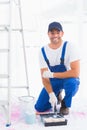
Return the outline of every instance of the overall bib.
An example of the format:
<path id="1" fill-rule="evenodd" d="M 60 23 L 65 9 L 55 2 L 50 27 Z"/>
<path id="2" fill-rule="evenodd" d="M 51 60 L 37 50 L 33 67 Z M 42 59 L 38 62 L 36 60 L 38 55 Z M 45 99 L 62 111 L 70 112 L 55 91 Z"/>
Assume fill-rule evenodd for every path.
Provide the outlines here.
<path id="1" fill-rule="evenodd" d="M 50 82 L 53 90 L 56 96 L 58 96 L 59 92 L 63 89 L 65 90 L 65 96 L 63 100 L 64 100 L 66 107 L 71 107 L 72 98 L 76 93 L 78 89 L 78 87 L 80 83 L 79 78 L 63 78 L 65 79 L 57 78 L 50 78 Z M 43 112 L 50 109 L 51 108 L 51 104 L 49 102 L 49 96 L 45 88 L 43 88 L 35 105 L 35 109 L 40 112 Z M 46 62 L 51 72 L 62 72 L 67 71 L 67 70 L 64 64 L 64 59 L 65 53 L 67 42 L 68 41 L 66 41 L 63 46 L 62 51 L 61 57 L 60 59 L 60 63 L 59 65 L 51 66 L 50 67 L 49 61 L 46 55 L 44 48 L 42 48 L 42 52 L 44 59 Z"/>

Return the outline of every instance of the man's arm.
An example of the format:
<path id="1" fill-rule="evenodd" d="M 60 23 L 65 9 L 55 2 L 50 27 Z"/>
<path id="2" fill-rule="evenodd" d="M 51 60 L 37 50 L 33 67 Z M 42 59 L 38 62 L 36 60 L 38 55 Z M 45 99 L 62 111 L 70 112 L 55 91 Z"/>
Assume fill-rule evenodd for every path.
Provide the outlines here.
<path id="1" fill-rule="evenodd" d="M 71 69 L 67 71 L 63 72 L 52 72 L 48 70 L 44 71 L 42 77 L 47 78 L 62 78 L 60 79 L 64 78 L 68 78 L 72 77 L 75 78 L 79 77 L 80 73 L 80 60 L 76 60 L 78 61 L 71 62 L 70 65 Z"/>
<path id="2" fill-rule="evenodd" d="M 43 78 L 43 75 L 44 71 L 48 71 L 48 68 L 43 68 L 45 69 L 41 69 L 42 81 L 45 88 L 48 93 L 49 97 L 49 103 L 50 101 L 52 108 L 53 113 L 54 112 L 54 108 L 57 107 L 57 98 L 55 94 L 52 89 L 52 86 L 51 86 L 49 78 Z"/>
<path id="3" fill-rule="evenodd" d="M 78 60 L 70 63 L 71 70 L 70 70 L 63 72 L 59 72 L 53 73 L 53 77 L 56 78 L 67 78 L 72 77 L 76 78 L 79 77 L 80 73 L 80 61 Z"/>
<path id="4" fill-rule="evenodd" d="M 41 70 L 42 82 L 47 92 L 49 93 L 53 92 L 52 87 L 50 83 L 50 82 L 49 78 L 43 78 L 43 72 L 48 71 L 48 68 L 42 68 Z"/>

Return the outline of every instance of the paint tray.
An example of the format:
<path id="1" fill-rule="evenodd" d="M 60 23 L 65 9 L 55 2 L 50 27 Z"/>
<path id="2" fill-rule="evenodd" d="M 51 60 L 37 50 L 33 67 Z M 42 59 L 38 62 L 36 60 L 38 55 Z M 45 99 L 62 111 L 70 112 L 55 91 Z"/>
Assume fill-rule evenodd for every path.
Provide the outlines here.
<path id="1" fill-rule="evenodd" d="M 40 117 L 41 115 L 41 120 L 45 127 L 46 126 L 56 126 L 67 125 L 67 119 L 63 118 L 65 117 L 59 113 L 54 114 L 56 113 L 49 113 L 47 114 L 41 114 Z"/>

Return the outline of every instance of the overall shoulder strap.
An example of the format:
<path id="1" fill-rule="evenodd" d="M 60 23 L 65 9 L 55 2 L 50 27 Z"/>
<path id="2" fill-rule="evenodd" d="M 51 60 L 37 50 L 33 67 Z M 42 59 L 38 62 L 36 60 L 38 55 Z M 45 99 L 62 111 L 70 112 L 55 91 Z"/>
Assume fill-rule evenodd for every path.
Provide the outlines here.
<path id="1" fill-rule="evenodd" d="M 43 46 L 41 49 L 44 59 L 46 62 L 49 67 L 49 61 L 47 57 Z"/>
<path id="2" fill-rule="evenodd" d="M 66 40 L 63 46 L 62 51 L 62 52 L 60 60 L 60 64 L 64 64 L 64 59 L 65 53 L 67 42 Z"/>

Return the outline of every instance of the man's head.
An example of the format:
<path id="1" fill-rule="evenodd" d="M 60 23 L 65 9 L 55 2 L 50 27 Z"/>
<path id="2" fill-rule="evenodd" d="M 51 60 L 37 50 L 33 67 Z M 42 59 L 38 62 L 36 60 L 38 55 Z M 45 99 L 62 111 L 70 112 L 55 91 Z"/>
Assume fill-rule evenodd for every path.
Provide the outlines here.
<path id="1" fill-rule="evenodd" d="M 48 28 L 48 32 L 54 30 L 54 29 L 59 31 L 63 31 L 62 25 L 58 22 L 53 22 L 49 24 Z"/>
<path id="2" fill-rule="evenodd" d="M 62 25 L 58 22 L 53 22 L 49 24 L 48 29 L 48 35 L 51 42 L 52 43 L 59 43 L 62 39 L 60 38 L 62 38 L 64 33 L 63 30 Z"/>

